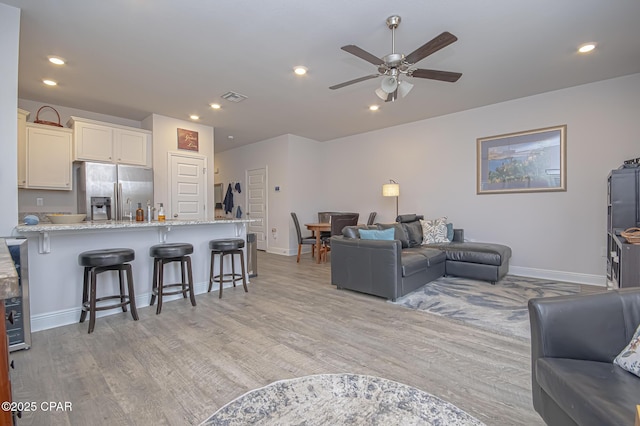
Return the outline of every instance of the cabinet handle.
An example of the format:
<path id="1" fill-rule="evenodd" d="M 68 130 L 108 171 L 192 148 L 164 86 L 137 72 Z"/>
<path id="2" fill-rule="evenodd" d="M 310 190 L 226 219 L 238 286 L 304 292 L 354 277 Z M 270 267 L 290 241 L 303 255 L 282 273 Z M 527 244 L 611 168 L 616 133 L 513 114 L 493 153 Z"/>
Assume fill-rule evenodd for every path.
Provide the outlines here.
<path id="1" fill-rule="evenodd" d="M 13 359 L 10 363 L 10 367 L 13 369 L 15 369 L 14 362 L 14 361 Z"/>
<path id="2" fill-rule="evenodd" d="M 178 214 L 174 214 L 173 217 L 176 218 L 178 217 Z"/>
<path id="3" fill-rule="evenodd" d="M 11 311 L 6 317 L 6 318 L 13 326 L 14 322 L 14 311 Z"/>

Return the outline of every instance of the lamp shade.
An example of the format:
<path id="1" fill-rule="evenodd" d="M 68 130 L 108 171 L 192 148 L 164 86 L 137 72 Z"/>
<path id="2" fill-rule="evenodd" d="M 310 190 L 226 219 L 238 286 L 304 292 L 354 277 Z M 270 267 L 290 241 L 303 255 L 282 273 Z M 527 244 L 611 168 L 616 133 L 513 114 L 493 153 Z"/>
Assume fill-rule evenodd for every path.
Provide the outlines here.
<path id="1" fill-rule="evenodd" d="M 400 195 L 399 184 L 395 183 L 390 183 L 388 184 L 384 184 L 382 188 L 382 195 L 388 197 L 397 197 Z"/>

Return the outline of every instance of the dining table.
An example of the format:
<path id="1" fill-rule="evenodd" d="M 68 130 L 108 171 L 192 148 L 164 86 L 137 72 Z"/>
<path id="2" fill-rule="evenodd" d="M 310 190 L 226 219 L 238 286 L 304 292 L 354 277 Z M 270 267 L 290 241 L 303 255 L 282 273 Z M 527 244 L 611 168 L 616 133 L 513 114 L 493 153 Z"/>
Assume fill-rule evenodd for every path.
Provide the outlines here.
<path id="1" fill-rule="evenodd" d="M 327 231 L 331 231 L 331 224 L 327 222 L 321 222 L 319 223 L 306 223 L 305 225 L 308 230 L 312 231 L 313 237 L 314 235 L 316 239 L 315 250 L 316 263 L 320 263 L 321 257 L 321 249 L 322 245 L 321 236 L 321 232 Z"/>

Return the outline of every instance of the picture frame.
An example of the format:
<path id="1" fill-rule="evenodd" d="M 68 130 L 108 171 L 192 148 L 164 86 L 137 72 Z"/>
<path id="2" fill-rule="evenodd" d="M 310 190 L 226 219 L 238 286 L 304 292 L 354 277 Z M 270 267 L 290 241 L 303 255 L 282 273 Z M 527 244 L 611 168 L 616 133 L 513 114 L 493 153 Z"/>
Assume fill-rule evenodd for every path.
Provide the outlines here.
<path id="1" fill-rule="evenodd" d="M 489 194 L 535 192 L 566 191 L 566 125 L 557 126 L 500 135 L 480 138 L 477 139 L 477 194 Z"/>
<path id="2" fill-rule="evenodd" d="M 196 131 L 189 130 L 178 128 L 177 131 L 177 138 L 178 140 L 177 145 L 178 149 L 196 151 L 196 153 L 199 149 L 198 140 L 198 132 Z"/>

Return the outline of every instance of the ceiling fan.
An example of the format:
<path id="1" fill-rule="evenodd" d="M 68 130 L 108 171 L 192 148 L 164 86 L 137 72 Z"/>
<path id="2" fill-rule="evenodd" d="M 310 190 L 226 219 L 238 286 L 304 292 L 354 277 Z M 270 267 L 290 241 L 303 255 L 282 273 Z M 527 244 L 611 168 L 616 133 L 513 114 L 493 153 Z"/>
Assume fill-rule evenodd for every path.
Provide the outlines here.
<path id="1" fill-rule="evenodd" d="M 392 30 L 392 52 L 381 59 L 355 45 L 348 45 L 341 47 L 341 49 L 377 66 L 379 74 L 373 74 L 348 81 L 329 87 L 333 90 L 381 76 L 384 76 L 381 85 L 374 93 L 386 102 L 397 100 L 398 93 L 401 97 L 406 96 L 413 86 L 410 82 L 400 80 L 400 76 L 404 74 L 409 77 L 423 78 L 448 82 L 456 82 L 463 74 L 454 72 L 413 68 L 416 63 L 430 55 L 457 41 L 457 37 L 450 33 L 445 31 L 430 41 L 426 43 L 408 55 L 395 52 L 395 30 L 401 22 L 400 16 L 394 15 L 387 18 L 386 23 L 388 28 Z"/>

